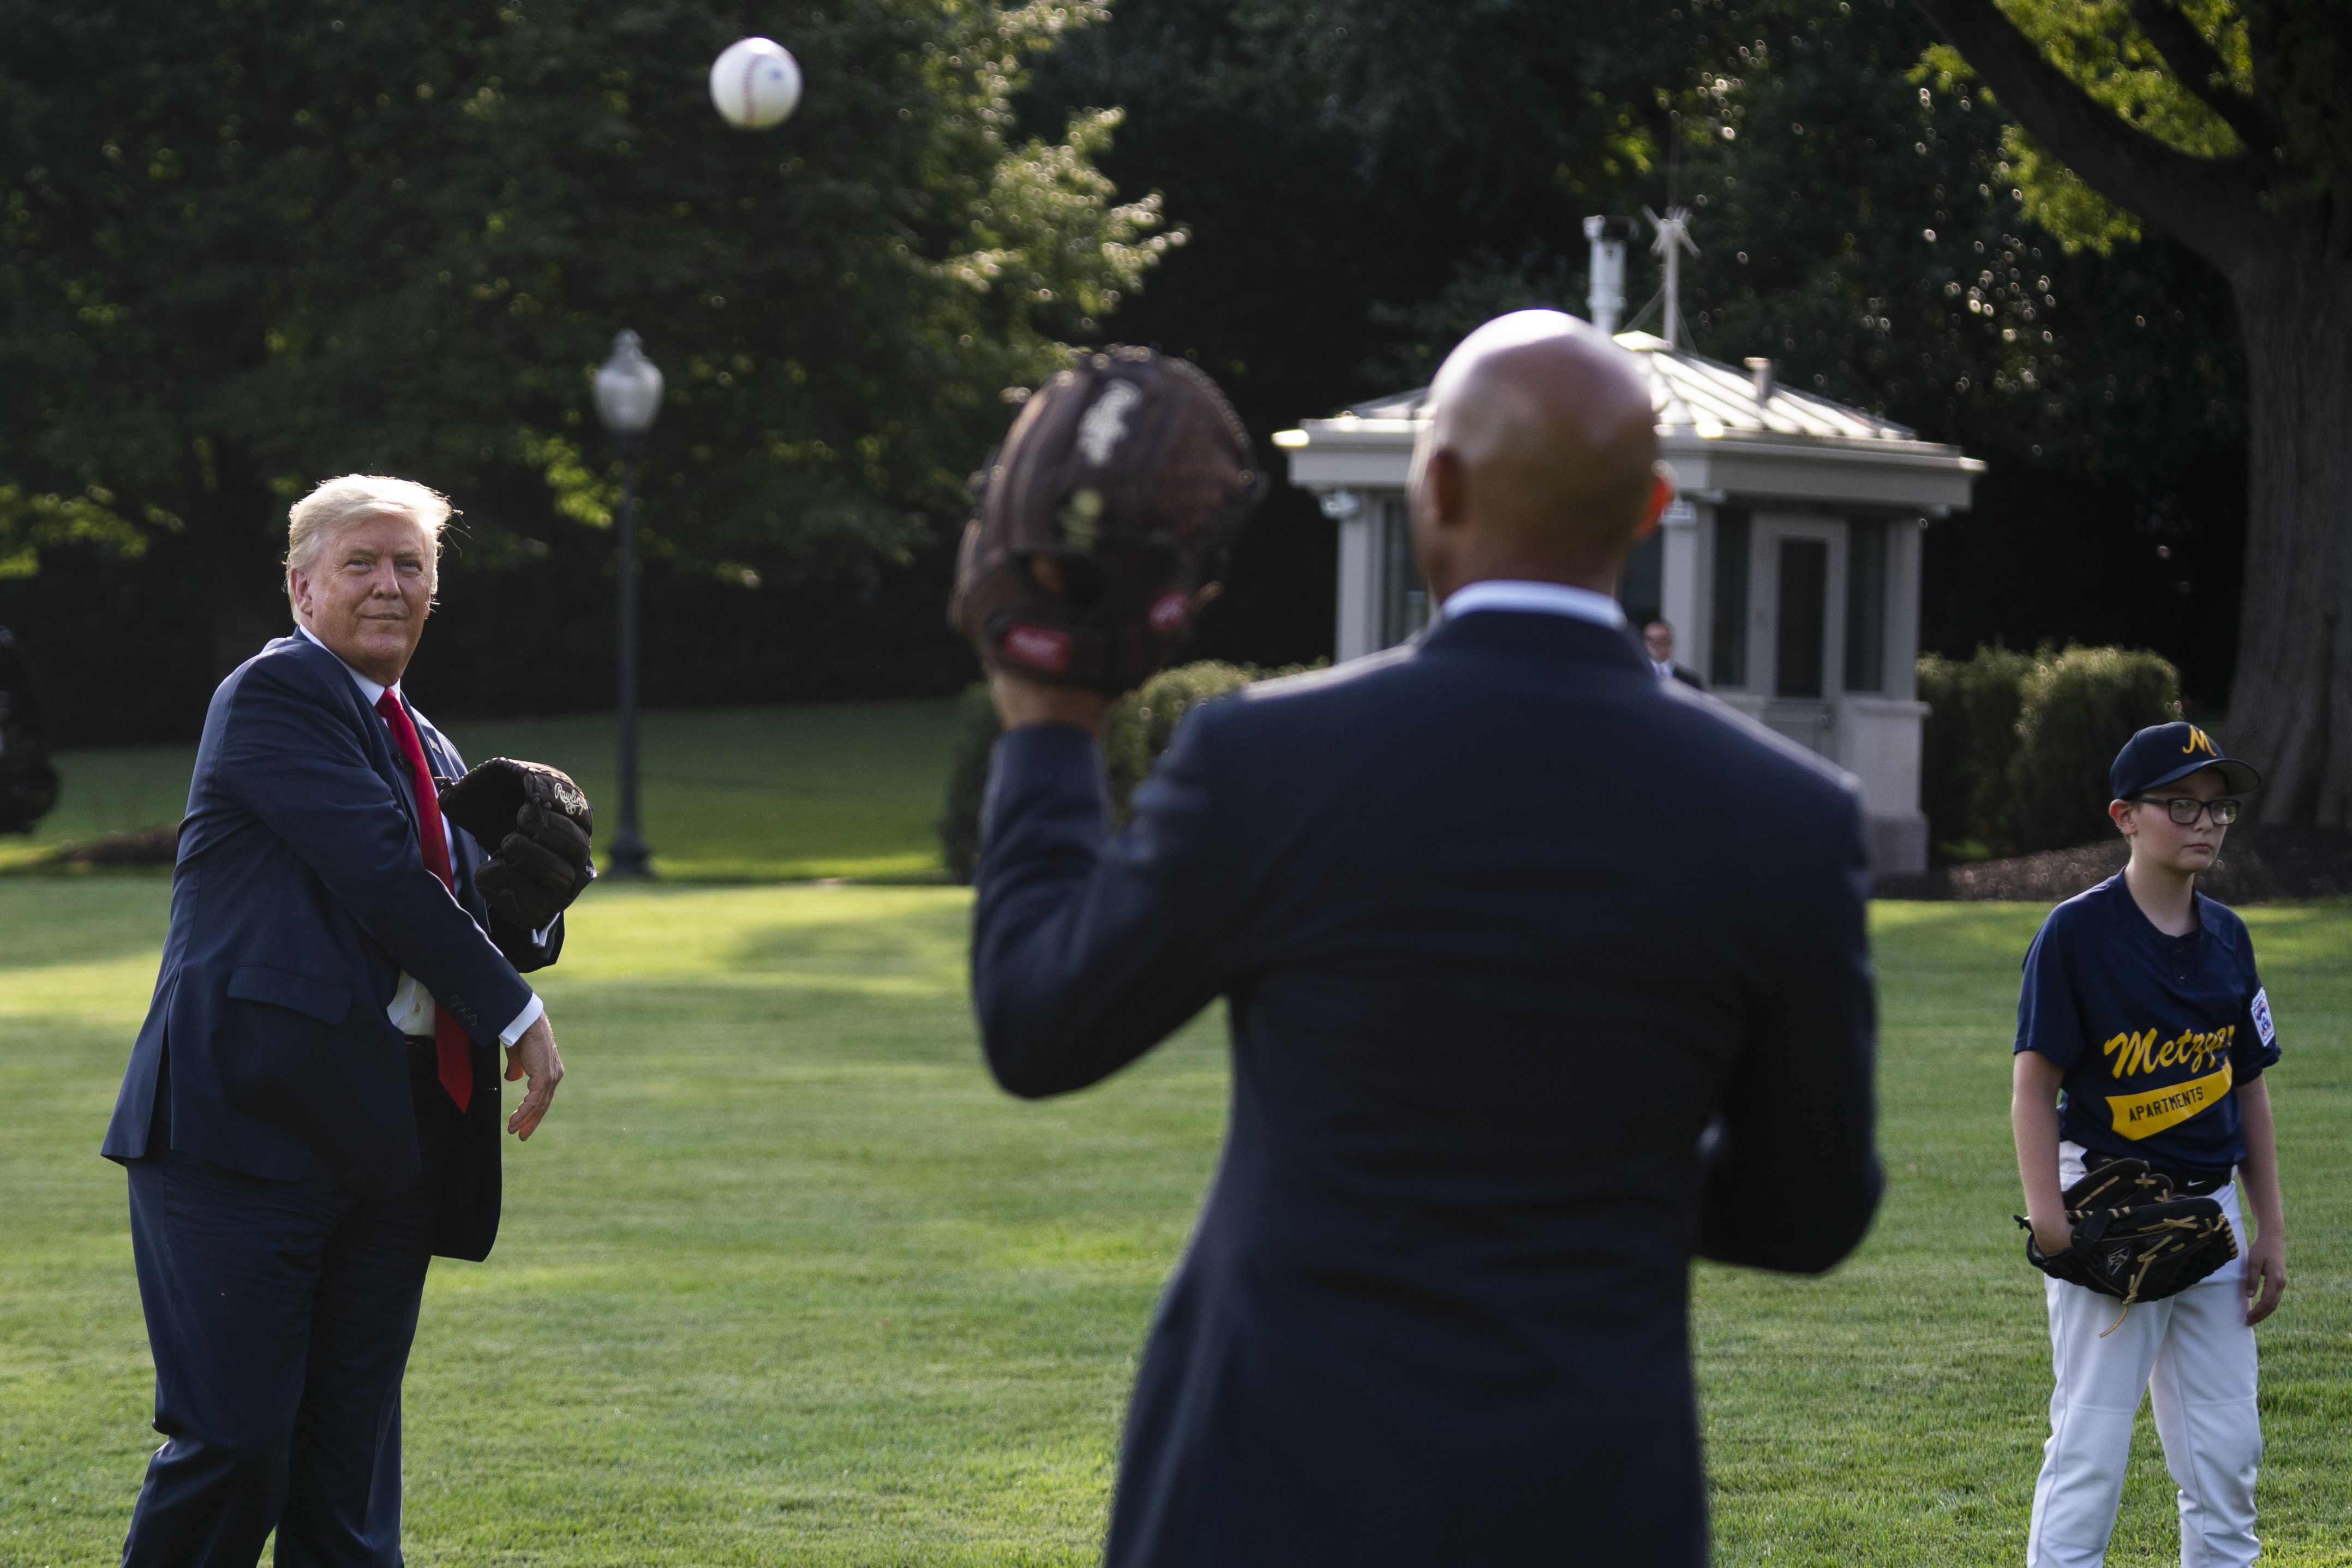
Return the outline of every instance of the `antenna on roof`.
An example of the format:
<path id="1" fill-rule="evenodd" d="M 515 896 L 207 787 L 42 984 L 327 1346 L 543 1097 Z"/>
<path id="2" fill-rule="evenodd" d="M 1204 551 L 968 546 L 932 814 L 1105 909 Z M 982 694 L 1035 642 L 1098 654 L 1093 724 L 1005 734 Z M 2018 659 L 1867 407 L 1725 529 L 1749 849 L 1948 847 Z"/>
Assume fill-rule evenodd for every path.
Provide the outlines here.
<path id="1" fill-rule="evenodd" d="M 1630 323 L 1636 330 L 1663 304 L 1662 335 L 1675 348 L 1693 348 L 1685 319 L 1679 306 L 1680 259 L 1685 253 L 1696 257 L 1699 250 L 1687 233 L 1690 210 L 1678 204 L 1679 111 L 1670 113 L 1668 186 L 1666 211 L 1663 218 L 1645 205 L 1642 210 L 1657 232 L 1651 249 L 1663 259 L 1664 279 L 1662 289 Z"/>
<path id="2" fill-rule="evenodd" d="M 1688 349 L 1693 346 L 1679 303 L 1679 282 L 1681 257 L 1685 252 L 1695 257 L 1700 252 L 1688 235 L 1689 210 L 1670 203 L 1663 218 L 1644 205 L 1643 214 L 1657 232 L 1651 249 L 1662 258 L 1664 275 L 1662 295 L 1664 308 L 1663 336 L 1677 348 Z"/>

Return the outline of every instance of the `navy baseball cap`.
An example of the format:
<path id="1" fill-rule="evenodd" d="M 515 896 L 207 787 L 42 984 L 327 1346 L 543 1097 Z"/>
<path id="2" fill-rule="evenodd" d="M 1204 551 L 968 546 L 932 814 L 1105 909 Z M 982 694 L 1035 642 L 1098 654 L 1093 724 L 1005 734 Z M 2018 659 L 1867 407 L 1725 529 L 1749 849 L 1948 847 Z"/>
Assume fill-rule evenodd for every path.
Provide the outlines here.
<path id="1" fill-rule="evenodd" d="M 2260 788 L 2261 775 L 2252 765 L 2222 755 L 2204 730 L 2183 721 L 2144 728 L 2136 733 L 2118 752 L 2110 769 L 2112 799 L 2128 799 L 2209 768 L 2221 772 L 2226 789 L 2236 795 Z"/>

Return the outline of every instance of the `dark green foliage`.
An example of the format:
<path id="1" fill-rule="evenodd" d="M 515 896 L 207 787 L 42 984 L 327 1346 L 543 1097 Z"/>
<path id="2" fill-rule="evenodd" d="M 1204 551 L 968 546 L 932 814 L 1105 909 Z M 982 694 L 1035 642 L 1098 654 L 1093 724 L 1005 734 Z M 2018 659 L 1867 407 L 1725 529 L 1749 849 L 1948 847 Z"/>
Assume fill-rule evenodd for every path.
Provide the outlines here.
<path id="1" fill-rule="evenodd" d="M 979 820 L 994 743 L 1002 730 L 987 681 L 968 686 L 959 700 L 955 714 L 953 744 L 942 816 L 936 825 L 943 858 L 950 881 L 968 886 L 973 879 L 979 851 Z"/>
<path id="2" fill-rule="evenodd" d="M 1114 707 L 1102 741 L 1114 819 L 1122 826 L 1130 816 L 1132 795 L 1172 740 L 1178 723 L 1192 706 L 1252 683 L 1269 673 L 1251 667 L 1202 660 L 1160 672 Z"/>
<path id="3" fill-rule="evenodd" d="M 2106 773 L 2114 754 L 2136 730 L 2180 717 L 2179 672 L 2160 656 L 2144 650 L 2078 647 L 2026 654 L 1997 646 L 1982 647 L 1967 661 L 1926 655 L 1918 665 L 1919 697 L 1931 707 L 1924 735 L 1922 796 L 1932 842 L 1944 856 L 2028 853 L 2097 841 L 2108 829 Z"/>
<path id="4" fill-rule="evenodd" d="M 1194 705 L 1255 682 L 1297 673 L 1309 667 L 1293 666 L 1273 670 L 1217 661 L 1200 661 L 1160 672 L 1114 704 L 1105 728 L 1102 743 L 1114 821 L 1122 826 L 1129 818 L 1132 795 L 1171 742 L 1179 721 Z M 986 785 L 990 754 L 1000 730 L 986 682 L 967 689 L 958 711 L 955 746 L 943 816 L 937 826 L 950 878 L 961 884 L 971 882 L 978 856 L 980 807 Z"/>
<path id="5" fill-rule="evenodd" d="M 1918 660 L 1918 697 L 1930 707 L 1923 738 L 1922 806 L 1929 820 L 1930 843 L 1939 847 L 1969 845 L 1990 852 L 2006 845 L 2004 813 L 2009 769 L 2018 746 L 2018 721 L 2023 707 L 2025 683 L 2034 668 L 2033 657 L 1997 646 L 1980 647 L 1970 659 L 1956 660 L 1930 654 Z"/>
<path id="6" fill-rule="evenodd" d="M 1963 656 L 1979 642 L 2072 637 L 2160 647 L 2218 701 L 2230 674 L 2244 504 L 2242 374 L 2227 287 L 2207 264 L 2160 236 L 2074 257 L 2025 219 L 1998 108 L 1920 62 L 1937 35 L 1908 2 L 1762 0 L 1661 5 L 1280 0 L 1244 8 L 1213 0 L 1121 0 L 1110 22 L 1045 61 L 1024 108 L 1048 128 L 1073 106 L 1116 101 L 1129 112 L 1105 167 L 1125 188 L 1158 190 L 1194 237 L 1118 315 L 1118 332 L 1195 354 L 1223 379 L 1260 433 L 1420 382 L 1465 331 L 1496 311 L 1537 302 L 1586 310 L 1584 214 L 1664 206 L 1671 175 L 1703 253 L 1684 270 L 1696 349 L 1730 363 L 1755 353 L 1780 360 L 1782 381 L 1884 412 L 1992 461 L 1975 510 L 1931 531 L 1922 622 L 1927 646 Z M 1262 640 L 1329 613 L 1328 525 L 1269 508 L 1268 525 L 1244 540 L 1229 621 Z M 1636 310 L 1658 286 L 1656 261 L 1637 251 L 1628 287 Z M 1213 622 L 1203 652 L 1266 658 Z"/>
<path id="7" fill-rule="evenodd" d="M 402 473 L 449 491 L 467 515 L 469 568 L 524 564 L 566 530 L 607 527 L 619 473 L 589 406 L 587 377 L 620 326 L 638 329 L 671 386 L 643 469 L 645 556 L 736 584 L 790 576 L 855 585 L 923 554 L 961 511 L 963 474 L 1003 426 L 1000 391 L 1045 369 L 1057 338 L 1089 336 L 1156 253 L 1151 206 L 1115 207 L 1091 162 L 1117 117 L 1082 114 L 1024 146 L 1003 132 L 1024 63 L 1090 12 L 874 0 L 761 20 L 790 39 L 810 83 L 799 115 L 768 134 L 729 131 L 707 100 L 709 61 L 754 18 L 697 0 L 613 6 L 550 0 L 499 8 L 434 0 L 342 13 L 277 0 L 89 8 L 0 0 L 0 566 L 21 570 L 30 549 L 173 534 L 187 541 L 216 666 L 242 657 L 283 621 L 275 595 L 286 502 L 320 478 L 352 469 Z"/>
<path id="8" fill-rule="evenodd" d="M 2180 710 L 2178 671 L 2159 656 L 2137 649 L 2074 647 L 2039 660 L 2024 683 L 2022 705 L 2017 723 L 2018 748 L 2009 765 L 2008 826 L 2016 848 L 2026 853 L 2093 842 L 2114 830 L 2106 816 L 2109 766 L 2123 743 L 2140 728 L 2178 720 Z"/>

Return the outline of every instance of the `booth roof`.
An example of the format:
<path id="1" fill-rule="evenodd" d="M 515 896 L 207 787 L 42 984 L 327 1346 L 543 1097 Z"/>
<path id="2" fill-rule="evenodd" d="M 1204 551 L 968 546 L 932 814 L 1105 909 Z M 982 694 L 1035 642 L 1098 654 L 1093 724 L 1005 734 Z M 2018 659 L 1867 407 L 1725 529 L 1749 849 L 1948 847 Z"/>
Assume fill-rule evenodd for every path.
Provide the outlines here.
<path id="1" fill-rule="evenodd" d="M 1812 394 L 1777 384 L 1759 401 L 1752 373 L 1676 348 L 1665 340 L 1643 331 L 1618 333 L 1615 342 L 1643 358 L 1661 435 L 1687 430 L 1706 438 L 1731 433 L 1798 436 L 1840 440 L 1916 442 L 1916 431 Z M 1340 418 L 1412 422 L 1422 418 L 1428 389 L 1423 387 L 1352 405 Z"/>

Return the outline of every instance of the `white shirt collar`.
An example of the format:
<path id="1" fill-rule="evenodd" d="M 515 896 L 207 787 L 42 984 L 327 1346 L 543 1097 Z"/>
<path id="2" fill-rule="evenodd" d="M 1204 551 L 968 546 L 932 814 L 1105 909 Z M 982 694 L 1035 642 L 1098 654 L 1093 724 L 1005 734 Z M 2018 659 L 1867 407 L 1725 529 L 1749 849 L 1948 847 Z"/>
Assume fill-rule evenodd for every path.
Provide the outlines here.
<path id="1" fill-rule="evenodd" d="M 372 709 L 377 705 L 385 690 L 390 689 L 397 696 L 402 694 L 399 683 L 395 681 L 389 689 L 365 676 L 337 656 L 304 625 L 297 621 L 298 634 L 335 657 L 360 689 L 368 706 Z"/>
<path id="2" fill-rule="evenodd" d="M 1478 611 L 1493 610 L 1547 614 L 1587 621 L 1620 630 L 1629 623 L 1622 608 L 1613 597 L 1594 591 L 1559 583 L 1519 580 L 1486 580 L 1466 584 L 1444 601 L 1441 614 L 1449 619 Z"/>

